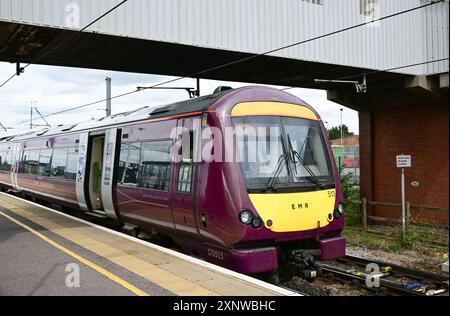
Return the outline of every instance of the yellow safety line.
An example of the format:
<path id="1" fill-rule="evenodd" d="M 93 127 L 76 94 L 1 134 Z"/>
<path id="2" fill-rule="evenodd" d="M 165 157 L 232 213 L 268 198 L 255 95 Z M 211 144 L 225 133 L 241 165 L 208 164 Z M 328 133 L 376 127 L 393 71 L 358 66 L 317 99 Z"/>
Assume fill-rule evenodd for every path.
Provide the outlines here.
<path id="1" fill-rule="evenodd" d="M 114 242 L 110 242 L 108 235 L 108 241 L 101 241 L 92 236 L 92 227 L 75 227 L 68 226 L 57 219 L 45 208 L 35 206 L 32 210 L 21 204 L 29 206 L 27 202 L 22 200 L 17 203 L 9 203 L 2 199 L 0 194 L 0 203 L 12 212 L 23 217 L 52 232 L 90 251 L 127 270 L 131 271 L 135 274 L 151 282 L 160 286 L 177 295 L 184 296 L 214 296 L 219 295 L 214 291 L 210 290 L 208 285 L 205 287 L 195 281 L 190 280 L 178 272 L 171 272 L 162 268 L 143 259 L 129 254 L 129 249 L 113 246 Z M 43 209 L 46 213 L 40 213 Z M 132 244 L 130 249 L 135 247 Z M 39 211 L 34 208 L 38 207 Z"/>
<path id="2" fill-rule="evenodd" d="M 149 294 L 137 288 L 121 278 L 90 261 L 84 258 L 50 239 L 26 225 L 22 223 L 8 215 L 0 211 L 0 215 L 1 215 L 20 226 L 24 228 L 30 232 L 48 243 L 58 249 L 99 273 L 116 283 L 120 285 L 138 296 L 149 296 Z"/>

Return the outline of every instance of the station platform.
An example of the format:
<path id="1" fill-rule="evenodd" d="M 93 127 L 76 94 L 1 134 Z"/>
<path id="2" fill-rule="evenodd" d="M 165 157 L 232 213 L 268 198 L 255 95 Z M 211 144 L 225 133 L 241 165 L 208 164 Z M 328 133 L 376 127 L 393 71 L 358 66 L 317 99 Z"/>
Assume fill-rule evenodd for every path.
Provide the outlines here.
<path id="1" fill-rule="evenodd" d="M 299 294 L 229 270 L 210 264 L 206 262 L 109 229 L 6 194 L 0 192 L 0 295 L 5 296 L 15 295 L 26 296 L 68 295 L 81 296 L 262 296 L 299 295 Z"/>

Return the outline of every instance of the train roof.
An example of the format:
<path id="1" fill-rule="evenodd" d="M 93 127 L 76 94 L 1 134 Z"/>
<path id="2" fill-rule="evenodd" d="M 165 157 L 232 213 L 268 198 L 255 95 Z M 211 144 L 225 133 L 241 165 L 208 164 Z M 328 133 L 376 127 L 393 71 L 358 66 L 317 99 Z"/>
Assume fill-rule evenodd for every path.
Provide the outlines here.
<path id="1" fill-rule="evenodd" d="M 13 130 L 0 132 L 0 142 L 43 136 L 48 136 L 83 130 L 95 127 L 99 127 L 112 125 L 122 123 L 138 121 L 148 119 L 155 119 L 197 112 L 201 112 L 207 109 L 222 97 L 234 90 L 228 88 L 227 90 L 205 96 L 187 100 L 159 107 L 144 107 L 134 110 L 117 114 L 99 119 L 92 119 L 88 121 L 77 123 L 62 125 L 51 128 L 43 128 L 23 130 Z"/>

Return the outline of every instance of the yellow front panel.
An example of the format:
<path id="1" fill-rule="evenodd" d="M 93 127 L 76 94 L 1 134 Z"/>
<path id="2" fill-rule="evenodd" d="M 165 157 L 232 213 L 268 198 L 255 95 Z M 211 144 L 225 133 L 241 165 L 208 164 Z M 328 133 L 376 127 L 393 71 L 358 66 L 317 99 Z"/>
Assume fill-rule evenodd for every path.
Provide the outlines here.
<path id="1" fill-rule="evenodd" d="M 318 118 L 314 112 L 310 109 L 304 106 L 293 104 L 286 103 L 268 102 L 246 102 L 238 104 L 233 108 L 231 116 L 233 117 L 252 116 L 275 116 L 294 117 L 307 119 L 314 120 L 318 120 Z"/>
<path id="2" fill-rule="evenodd" d="M 272 194 L 250 194 L 250 198 L 255 208 L 265 224 L 266 228 L 274 232 L 291 232 L 309 230 L 318 228 L 318 221 L 321 228 L 329 225 L 333 219 L 333 214 L 336 198 L 336 189 L 330 190 L 300 193 Z M 271 221 L 273 223 L 270 228 L 267 223 Z"/>

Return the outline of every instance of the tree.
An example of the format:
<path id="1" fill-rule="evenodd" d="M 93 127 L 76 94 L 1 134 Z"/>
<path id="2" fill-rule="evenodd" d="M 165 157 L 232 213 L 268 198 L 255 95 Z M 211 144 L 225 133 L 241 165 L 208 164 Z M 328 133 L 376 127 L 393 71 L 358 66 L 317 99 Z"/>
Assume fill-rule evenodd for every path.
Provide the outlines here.
<path id="1" fill-rule="evenodd" d="M 338 127 L 334 127 L 329 130 L 329 139 L 332 140 L 340 139 L 341 137 L 341 129 L 339 125 Z M 342 127 L 343 133 L 343 137 L 352 136 L 355 134 L 351 132 L 349 132 L 349 127 L 344 124 Z"/>

